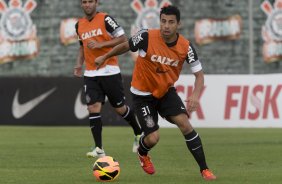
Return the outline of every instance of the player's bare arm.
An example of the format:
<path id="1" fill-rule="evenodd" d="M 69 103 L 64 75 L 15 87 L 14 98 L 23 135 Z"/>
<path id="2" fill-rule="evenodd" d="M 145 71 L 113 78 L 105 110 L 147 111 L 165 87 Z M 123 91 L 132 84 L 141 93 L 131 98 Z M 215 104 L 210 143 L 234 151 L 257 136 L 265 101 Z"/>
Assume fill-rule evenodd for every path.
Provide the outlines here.
<path id="1" fill-rule="evenodd" d="M 198 71 L 199 72 L 194 73 L 195 78 L 194 89 L 192 95 L 187 99 L 188 105 L 188 112 L 190 113 L 194 111 L 196 111 L 199 106 L 199 97 L 202 90 L 204 86 L 204 74 L 202 70 Z"/>
<path id="2" fill-rule="evenodd" d="M 115 38 L 109 41 L 102 42 L 98 42 L 93 40 L 88 41 L 87 46 L 90 49 L 97 49 L 106 47 L 107 48 L 113 47 L 119 44 L 127 41 L 127 39 L 125 35 L 122 35 L 122 36 Z"/>
<path id="3" fill-rule="evenodd" d="M 130 50 L 129 44 L 127 40 L 126 42 L 124 42 L 116 46 L 109 52 L 104 55 L 99 57 L 95 59 L 95 63 L 98 68 L 109 58 L 115 56 L 120 55 L 124 53 L 125 53 Z"/>
<path id="4" fill-rule="evenodd" d="M 82 66 L 84 62 L 84 59 L 83 46 L 80 46 L 79 53 L 78 51 L 78 56 L 76 61 L 76 65 L 74 67 L 74 76 L 79 77 L 83 76 L 82 75 Z"/>

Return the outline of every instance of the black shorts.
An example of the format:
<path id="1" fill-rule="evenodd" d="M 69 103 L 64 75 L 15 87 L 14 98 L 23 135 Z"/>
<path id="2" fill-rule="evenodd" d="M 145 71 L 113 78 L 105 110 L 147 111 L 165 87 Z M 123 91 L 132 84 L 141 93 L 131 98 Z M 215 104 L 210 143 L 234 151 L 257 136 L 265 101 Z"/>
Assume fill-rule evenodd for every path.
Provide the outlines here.
<path id="1" fill-rule="evenodd" d="M 171 87 L 165 95 L 165 96 L 160 99 L 155 98 L 151 95 L 143 96 L 133 94 L 133 101 L 135 112 L 138 118 L 139 123 L 143 130 L 145 135 L 147 135 L 159 129 L 158 120 L 158 114 L 169 121 L 169 117 L 178 115 L 184 113 L 188 115 L 185 106 L 180 98 L 177 93 L 175 88 Z"/>
<path id="2" fill-rule="evenodd" d="M 108 76 L 84 77 L 84 89 L 86 97 L 86 101 L 87 105 L 91 105 L 96 103 L 97 102 L 105 103 L 105 99 L 106 95 L 111 105 L 115 108 L 122 107 L 125 103 L 125 96 L 123 91 L 124 91 L 123 87 L 121 73 L 113 75 Z"/>

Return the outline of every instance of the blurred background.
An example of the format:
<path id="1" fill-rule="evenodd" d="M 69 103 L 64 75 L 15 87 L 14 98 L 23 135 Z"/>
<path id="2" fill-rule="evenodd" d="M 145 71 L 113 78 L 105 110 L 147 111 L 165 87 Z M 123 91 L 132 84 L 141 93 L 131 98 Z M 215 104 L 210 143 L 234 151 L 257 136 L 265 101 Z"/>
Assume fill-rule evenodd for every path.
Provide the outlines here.
<path id="1" fill-rule="evenodd" d="M 74 25 L 77 19 L 83 15 L 80 5 L 80 0 L 0 0 L 0 14 L 1 18 L 0 33 L 0 113 L 0 123 L 7 124 L 17 124 L 21 122 L 33 124 L 74 124 L 81 125 L 81 121 L 86 123 L 85 107 L 81 110 L 75 111 L 74 105 L 79 94 L 82 106 L 84 101 L 82 90 L 82 79 L 73 78 L 73 69 L 77 56 L 79 45 L 75 32 Z M 281 91 L 280 86 L 282 67 L 282 0 L 239 0 L 200 0 L 196 1 L 188 0 L 100 0 L 98 10 L 106 12 L 115 18 L 125 30 L 128 38 L 142 28 L 159 28 L 159 8 L 166 4 L 172 4 L 178 6 L 181 11 L 181 28 L 179 32 L 189 39 L 196 49 L 203 66 L 206 75 L 243 75 L 242 81 L 275 81 L 279 84 L 269 84 L 274 87 L 267 94 L 267 88 L 258 91 L 262 94 L 250 93 L 258 97 L 260 101 L 268 106 L 273 111 L 272 115 L 275 120 L 275 107 L 281 113 Z M 15 112 L 16 96 L 19 104 L 23 104 L 45 92 L 53 89 L 47 100 L 28 113 L 21 117 L 21 113 Z M 119 57 L 121 70 L 124 77 L 126 93 L 130 103 L 130 96 L 128 92 L 132 70 L 134 65 L 134 53 L 127 53 Z M 190 74 L 189 67 L 184 65 L 182 73 L 184 77 Z M 275 105 L 272 101 L 267 104 L 264 102 L 263 93 L 271 100 L 275 99 Z M 108 122 L 121 121 L 118 117 L 113 116 Z M 263 108 L 252 104 L 251 111 Z M 222 78 L 218 78 L 214 83 L 220 83 Z M 36 118 L 44 114 L 45 118 Z M 272 78 L 268 79 L 269 74 L 273 74 Z M 193 85 L 193 78 L 188 82 Z M 211 81 L 210 86 L 216 86 Z M 251 84 L 250 88 L 255 85 L 261 84 Z M 55 107 L 60 110 L 53 111 Z"/>
<path id="2" fill-rule="evenodd" d="M 197 51 L 205 72 L 205 86 L 200 97 L 200 106 L 191 116 L 191 122 L 200 134 L 203 142 L 209 166 L 218 177 L 217 184 L 239 183 L 258 184 L 281 184 L 282 106 L 282 0 L 99 0 L 98 11 L 104 11 L 113 16 L 124 29 L 128 38 L 142 28 L 159 28 L 159 8 L 167 4 L 177 5 L 181 11 L 181 27 L 179 32 L 189 39 Z M 0 0 L 0 184 L 51 184 L 61 184 L 70 183 L 93 184 L 92 167 L 94 160 L 85 158 L 85 153 L 93 144 L 89 129 L 88 114 L 83 91 L 83 78 L 74 78 L 73 71 L 79 48 L 74 26 L 78 18 L 84 16 L 80 6 L 81 0 Z M 103 140 L 106 153 L 118 160 L 122 171 L 118 183 L 126 184 L 161 183 L 206 183 L 200 177 L 196 163 L 187 152 L 183 138 L 177 129 L 169 128 L 161 128 L 161 142 L 151 153 L 158 173 L 150 178 L 143 175 L 135 154 L 131 154 L 133 135 L 126 122 L 116 114 L 107 101 L 102 112 L 103 125 L 109 125 L 103 129 Z M 130 81 L 136 53 L 127 53 L 119 57 L 127 103 L 131 106 Z M 179 95 L 184 103 L 193 90 L 194 78 L 188 66 L 184 64 L 182 73 L 175 86 Z M 159 121 L 160 127 L 175 127 L 160 117 Z"/>
<path id="3" fill-rule="evenodd" d="M 202 0 L 196 1 L 174 0 L 170 0 L 171 3 L 179 7 L 182 13 L 181 20 L 182 26 L 180 32 L 188 38 L 198 51 L 200 59 L 204 63 L 205 73 L 210 74 L 249 74 L 251 70 L 254 74 L 277 73 L 282 73 L 281 59 L 282 54 L 280 49 L 280 59 L 272 63 L 265 63 L 263 56 L 263 49 L 264 41 L 262 37 L 262 28 L 266 23 L 268 17 L 261 8 L 262 0 L 243 0 L 239 1 L 231 0 Z M 31 59 L 22 60 L 16 58 L 6 63 L 0 65 L 0 76 L 65 76 L 72 77 L 72 70 L 77 56 L 77 52 L 79 45 L 77 42 L 65 46 L 61 41 L 60 28 L 63 20 L 71 18 L 78 18 L 83 16 L 79 0 L 69 0 L 65 1 L 49 0 L 36 0 L 37 5 L 29 15 L 37 31 L 36 36 L 38 40 L 38 52 L 36 56 Z M 239 34 L 238 38 L 229 41 L 223 40 L 217 40 L 208 44 L 198 45 L 195 40 L 195 22 L 204 19 L 225 19 L 237 15 L 241 17 L 242 29 Z M 138 15 L 130 5 L 135 1 L 129 0 L 100 0 L 99 10 L 107 12 L 114 17 L 125 30 L 127 34 L 130 38 L 132 25 L 136 24 Z M 123 75 L 131 75 L 133 64 L 130 54 L 126 54 L 120 57 L 120 63 Z M 254 55 L 252 59 L 253 64 L 250 64 L 250 55 Z M 140 0 L 145 9 L 145 0 Z M 269 0 L 272 6 L 275 0 Z M 157 7 L 163 2 L 159 0 Z M 280 32 L 281 34 L 281 16 L 280 18 Z M 22 0 L 23 5 L 28 0 Z M 4 1 L 8 6 L 9 0 Z M 250 40 L 254 46 L 250 47 Z M 3 10 L 1 14 L 3 19 L 4 14 Z M 141 16 L 145 19 L 146 13 Z M 186 74 L 188 70 L 183 69 Z M 140 14 L 144 13 L 141 9 Z M 250 15 L 252 15 L 251 20 L 250 24 Z"/>

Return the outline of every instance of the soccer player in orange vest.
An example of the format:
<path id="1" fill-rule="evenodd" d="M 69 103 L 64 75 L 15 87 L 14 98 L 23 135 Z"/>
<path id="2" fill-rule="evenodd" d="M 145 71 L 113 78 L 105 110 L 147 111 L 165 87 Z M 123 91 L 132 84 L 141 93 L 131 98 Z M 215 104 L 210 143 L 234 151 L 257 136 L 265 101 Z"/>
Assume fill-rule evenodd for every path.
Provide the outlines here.
<path id="1" fill-rule="evenodd" d="M 123 90 L 122 78 L 120 73 L 120 69 L 118 65 L 118 58 L 116 57 L 109 58 L 105 64 L 101 66 L 98 71 L 94 63 L 95 59 L 111 50 L 115 46 L 126 41 L 127 39 L 123 29 L 114 19 L 114 18 L 105 13 L 96 11 L 98 0 L 81 0 L 81 6 L 85 14 L 84 18 L 79 19 L 76 25 L 76 31 L 79 38 L 80 46 L 78 57 L 74 69 L 74 75 L 78 77 L 82 77 L 82 67 L 85 60 L 84 83 L 84 87 L 89 114 L 89 118 L 91 130 L 95 144 L 95 146 L 93 150 L 87 153 L 87 157 L 99 157 L 106 156 L 102 144 L 102 124 L 100 112 L 106 96 L 116 112 L 124 118 L 133 128 L 135 136 L 133 147 L 133 152 L 136 152 L 138 147 L 139 138 L 141 134 L 141 129 L 136 120 L 134 113 L 129 106 L 125 105 L 125 98 Z"/>
<path id="2" fill-rule="evenodd" d="M 159 142 L 159 136 L 158 113 L 171 123 L 176 124 L 182 133 L 185 139 L 187 147 L 193 155 L 199 166 L 202 177 L 206 180 L 213 180 L 217 178 L 208 167 L 206 161 L 202 143 L 199 134 L 193 128 L 188 119 L 191 113 L 196 110 L 199 105 L 199 96 L 204 84 L 204 76 L 201 64 L 193 47 L 190 42 L 177 32 L 180 22 L 180 12 L 178 8 L 174 6 L 166 6 L 161 9 L 160 16 L 160 29 L 152 30 L 141 30 L 127 42 L 122 43 L 115 47 L 111 51 L 95 60 L 96 66 L 103 66 L 104 63 L 107 63 L 108 58 L 122 54 L 130 50 L 134 52 L 139 50 L 139 55 L 135 64 L 131 86 L 131 91 L 133 95 L 134 107 L 140 124 L 145 135 L 141 137 L 139 143 L 138 154 L 141 165 L 144 171 L 149 174 L 154 174 L 155 170 L 154 166 L 148 154 L 148 152 Z M 184 62 L 188 63 L 195 78 L 194 89 L 192 94 L 188 99 L 188 106 L 186 110 L 184 105 L 173 86 L 179 77 Z"/>

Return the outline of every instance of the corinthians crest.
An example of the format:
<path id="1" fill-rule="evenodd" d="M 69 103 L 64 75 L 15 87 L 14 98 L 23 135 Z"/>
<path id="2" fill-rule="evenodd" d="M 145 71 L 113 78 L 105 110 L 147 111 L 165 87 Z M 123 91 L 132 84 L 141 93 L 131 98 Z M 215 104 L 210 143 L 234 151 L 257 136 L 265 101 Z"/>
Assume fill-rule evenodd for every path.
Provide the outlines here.
<path id="1" fill-rule="evenodd" d="M 137 17 L 134 24 L 131 27 L 131 34 L 132 36 L 136 34 L 140 29 L 150 29 L 159 28 L 160 22 L 159 23 L 159 18 L 160 8 L 171 4 L 172 3 L 168 0 L 162 0 L 160 4 L 159 4 L 157 0 L 145 0 L 144 4 L 140 1 L 142 0 L 133 0 L 131 4 L 131 8 L 136 12 L 138 16 Z M 135 61 L 137 57 L 137 53 L 132 53 L 132 57 L 134 60 Z"/>
<path id="2" fill-rule="evenodd" d="M 21 0 L 9 0 L 8 6 L 4 0 L 0 0 L 0 12 L 1 16 L 0 23 L 0 63 L 2 63 L 18 59 L 30 58 L 36 55 L 38 51 L 38 42 L 36 36 L 36 27 L 34 26 L 30 17 L 30 13 L 36 8 L 37 3 L 33 0 L 27 0 L 25 4 L 23 5 Z"/>
<path id="3" fill-rule="evenodd" d="M 271 62 L 275 61 L 280 60 L 282 59 L 282 0 L 277 0 L 274 2 L 274 6 L 272 6 L 270 2 L 266 0 L 261 4 L 261 8 L 265 13 L 268 17 L 265 24 L 262 28 L 262 36 L 265 42 L 264 44 L 263 51 L 264 60 L 267 62 Z"/>
<path id="4" fill-rule="evenodd" d="M 146 124 L 146 126 L 150 128 L 154 127 L 155 125 L 155 123 L 152 116 L 148 116 L 145 118 Z"/>

